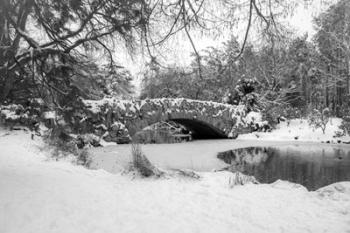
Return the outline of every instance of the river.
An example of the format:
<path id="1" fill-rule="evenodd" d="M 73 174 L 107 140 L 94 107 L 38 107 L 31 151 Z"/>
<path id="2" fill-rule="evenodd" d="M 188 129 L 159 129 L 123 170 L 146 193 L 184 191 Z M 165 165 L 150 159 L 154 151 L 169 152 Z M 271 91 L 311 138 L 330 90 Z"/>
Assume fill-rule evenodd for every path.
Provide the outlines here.
<path id="1" fill-rule="evenodd" d="M 167 144 L 149 144 L 141 145 L 142 150 L 149 160 L 155 165 L 163 169 L 189 169 L 200 172 L 206 172 L 224 168 L 229 165 L 217 157 L 218 153 L 240 148 L 253 147 L 290 147 L 300 151 L 304 151 L 303 156 L 311 156 L 315 157 L 315 153 L 317 154 L 320 149 L 331 155 L 340 150 L 350 151 L 350 145 L 340 144 L 326 144 L 306 142 L 265 141 L 260 140 L 239 140 L 222 139 L 218 140 L 199 140 L 185 143 Z M 120 172 L 131 160 L 131 144 L 119 145 L 94 148 L 90 150 L 93 157 L 91 166 L 94 168 L 100 168 L 113 173 Z"/>

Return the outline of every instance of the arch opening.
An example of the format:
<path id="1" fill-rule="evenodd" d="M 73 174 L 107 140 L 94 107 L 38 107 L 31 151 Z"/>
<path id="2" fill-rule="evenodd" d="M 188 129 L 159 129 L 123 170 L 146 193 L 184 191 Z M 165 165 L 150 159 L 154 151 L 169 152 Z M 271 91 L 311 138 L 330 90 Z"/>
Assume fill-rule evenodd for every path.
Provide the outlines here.
<path id="1" fill-rule="evenodd" d="M 193 139 L 222 139 L 227 138 L 227 137 L 224 132 L 205 122 L 194 119 L 182 119 L 178 118 L 180 119 L 173 119 L 169 120 L 177 123 L 182 125 L 188 129 L 192 131 L 192 135 Z"/>

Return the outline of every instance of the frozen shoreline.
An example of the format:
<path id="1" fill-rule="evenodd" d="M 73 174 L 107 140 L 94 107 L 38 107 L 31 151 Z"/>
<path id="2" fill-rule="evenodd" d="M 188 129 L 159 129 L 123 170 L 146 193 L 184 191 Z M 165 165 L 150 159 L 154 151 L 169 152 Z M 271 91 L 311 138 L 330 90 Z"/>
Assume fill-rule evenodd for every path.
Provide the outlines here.
<path id="1" fill-rule="evenodd" d="M 317 148 L 321 145 L 330 149 L 335 148 L 350 148 L 350 145 L 346 144 L 322 144 L 318 142 L 288 141 L 257 140 L 249 139 L 244 140 L 240 139 L 234 140 L 228 139 L 223 140 L 202 140 L 185 143 L 167 144 L 149 144 L 141 145 L 142 150 L 149 160 L 157 166 L 165 169 L 169 169 L 168 165 L 172 164 L 173 167 L 185 169 L 190 169 L 198 171 L 210 171 L 214 169 L 218 169 L 228 166 L 222 161 L 216 158 L 217 153 L 240 148 L 249 147 L 267 147 L 269 146 L 296 147 L 304 145 Z M 92 150 L 93 160 L 92 166 L 95 168 L 102 168 L 111 173 L 119 173 L 131 160 L 131 145 L 116 145 L 90 149 Z"/>

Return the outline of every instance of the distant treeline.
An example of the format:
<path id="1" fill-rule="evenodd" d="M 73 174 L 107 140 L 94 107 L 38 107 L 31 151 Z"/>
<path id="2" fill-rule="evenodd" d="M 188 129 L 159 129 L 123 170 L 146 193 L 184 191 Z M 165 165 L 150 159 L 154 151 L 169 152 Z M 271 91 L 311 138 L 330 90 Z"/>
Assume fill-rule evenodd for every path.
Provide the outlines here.
<path id="1" fill-rule="evenodd" d="M 343 0 L 332 6 L 324 13 L 313 19 L 316 33 L 311 39 L 306 35 L 297 38 L 292 32 L 282 31 L 280 35 L 268 35 L 264 45 L 256 45 L 252 43 L 247 45 L 241 57 L 237 58 L 241 46 L 234 37 L 219 47 L 210 47 L 200 53 L 200 59 L 195 58 L 189 67 L 173 67 L 163 68 L 154 64 L 150 64 L 149 69 L 144 78 L 141 98 L 170 97 L 181 97 L 205 100 L 222 101 L 237 104 L 241 101 L 250 102 L 256 102 L 258 108 L 270 108 L 276 106 L 294 108 L 299 109 L 301 114 L 305 114 L 311 109 L 322 110 L 326 108 L 330 109 L 332 115 L 343 116 L 348 110 L 350 101 L 349 97 L 350 91 L 350 1 Z"/>

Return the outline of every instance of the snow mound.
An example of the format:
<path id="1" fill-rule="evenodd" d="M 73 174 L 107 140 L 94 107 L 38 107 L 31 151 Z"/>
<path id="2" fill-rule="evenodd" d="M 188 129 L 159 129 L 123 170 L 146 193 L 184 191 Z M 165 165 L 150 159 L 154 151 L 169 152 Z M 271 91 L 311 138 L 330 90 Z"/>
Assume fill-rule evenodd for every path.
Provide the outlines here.
<path id="1" fill-rule="evenodd" d="M 321 197 L 328 197 L 334 199 L 345 199 L 349 201 L 350 201 L 350 182 L 339 182 L 332 184 L 322 188 L 318 189 L 317 192 Z"/>
<path id="2" fill-rule="evenodd" d="M 274 183 L 270 184 L 271 186 L 272 187 L 280 189 L 291 190 L 298 190 L 304 192 L 304 191 L 308 191 L 307 188 L 300 184 L 295 183 L 287 181 L 285 181 L 278 179 L 280 180 L 275 181 Z"/>

